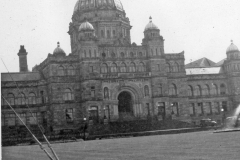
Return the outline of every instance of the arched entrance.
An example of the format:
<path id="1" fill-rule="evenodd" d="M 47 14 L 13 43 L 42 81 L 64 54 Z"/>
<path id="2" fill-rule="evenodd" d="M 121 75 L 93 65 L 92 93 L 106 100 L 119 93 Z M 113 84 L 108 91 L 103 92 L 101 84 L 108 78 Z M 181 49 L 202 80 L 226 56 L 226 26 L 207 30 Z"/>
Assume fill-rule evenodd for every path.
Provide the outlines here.
<path id="1" fill-rule="evenodd" d="M 120 93 L 118 97 L 118 110 L 120 115 L 124 115 L 122 114 L 129 115 L 133 115 L 133 101 L 132 97 L 130 93 L 126 91 L 124 91 Z"/>

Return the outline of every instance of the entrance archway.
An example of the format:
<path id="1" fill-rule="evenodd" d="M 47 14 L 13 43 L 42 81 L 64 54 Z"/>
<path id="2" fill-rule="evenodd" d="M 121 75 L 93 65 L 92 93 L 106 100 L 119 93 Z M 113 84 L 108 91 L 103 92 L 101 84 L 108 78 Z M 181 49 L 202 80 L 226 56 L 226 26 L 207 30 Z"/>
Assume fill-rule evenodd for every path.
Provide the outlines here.
<path id="1" fill-rule="evenodd" d="M 133 114 L 133 101 L 132 97 L 130 93 L 126 91 L 124 91 L 120 93 L 118 97 L 118 109 L 119 113 L 122 113 Z"/>

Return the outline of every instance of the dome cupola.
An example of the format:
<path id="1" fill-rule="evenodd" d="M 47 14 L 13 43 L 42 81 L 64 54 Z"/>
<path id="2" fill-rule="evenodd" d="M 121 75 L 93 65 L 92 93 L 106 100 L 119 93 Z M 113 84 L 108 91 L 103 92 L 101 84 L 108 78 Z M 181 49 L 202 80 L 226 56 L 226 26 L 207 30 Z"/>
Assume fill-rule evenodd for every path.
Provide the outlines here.
<path id="1" fill-rule="evenodd" d="M 152 21 L 152 17 L 150 17 L 149 20 L 149 22 L 146 26 L 144 31 L 151 30 L 159 30 L 159 29 Z"/>
<path id="2" fill-rule="evenodd" d="M 66 54 L 64 50 L 60 47 L 60 43 L 58 41 L 57 45 L 57 49 L 56 47 L 55 50 L 53 52 L 53 56 L 66 56 Z"/>
<path id="3" fill-rule="evenodd" d="M 94 31 L 94 28 L 92 24 L 87 21 L 86 21 L 82 23 L 79 28 L 79 31 Z"/>
<path id="4" fill-rule="evenodd" d="M 122 11 L 124 11 L 123 6 L 120 0 L 77 0 L 76 4 L 74 8 L 74 13 L 77 12 L 86 12 L 97 9 L 102 9 L 107 8 L 116 9 Z"/>
<path id="5" fill-rule="evenodd" d="M 231 45 L 227 48 L 226 52 L 228 53 L 233 52 L 238 52 L 239 51 L 237 46 L 233 44 L 233 40 L 231 40 Z"/>

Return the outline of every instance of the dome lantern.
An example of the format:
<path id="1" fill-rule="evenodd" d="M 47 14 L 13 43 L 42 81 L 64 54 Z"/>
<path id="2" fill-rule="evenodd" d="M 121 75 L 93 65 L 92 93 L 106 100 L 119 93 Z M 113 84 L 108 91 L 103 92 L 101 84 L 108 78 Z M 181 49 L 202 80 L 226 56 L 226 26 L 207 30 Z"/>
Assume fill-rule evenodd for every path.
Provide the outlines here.
<path id="1" fill-rule="evenodd" d="M 122 11 L 124 12 L 123 6 L 120 0 L 77 0 L 77 1 L 74 8 L 74 13 L 77 12 L 88 12 L 89 10 L 100 9 L 103 7 L 105 7 L 120 10 L 118 11 Z"/>

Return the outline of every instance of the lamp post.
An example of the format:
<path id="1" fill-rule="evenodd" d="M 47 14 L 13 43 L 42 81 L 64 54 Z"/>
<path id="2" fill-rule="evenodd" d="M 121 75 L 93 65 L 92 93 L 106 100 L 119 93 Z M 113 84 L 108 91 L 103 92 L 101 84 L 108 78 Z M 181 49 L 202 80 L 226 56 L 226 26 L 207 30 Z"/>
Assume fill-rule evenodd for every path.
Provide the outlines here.
<path id="1" fill-rule="evenodd" d="M 86 139 L 86 131 L 88 127 L 87 125 L 87 121 L 86 120 L 88 119 L 84 118 L 83 119 L 84 123 L 83 134 L 84 134 L 83 137 L 84 142 Z"/>
<path id="2" fill-rule="evenodd" d="M 174 105 L 175 104 L 171 103 L 171 109 L 172 107 L 171 116 L 172 120 L 173 119 L 174 111 L 173 109 Z"/>
<path id="3" fill-rule="evenodd" d="M 225 111 L 222 107 L 221 112 L 222 110 L 222 123 L 224 127 L 225 124 Z"/>

